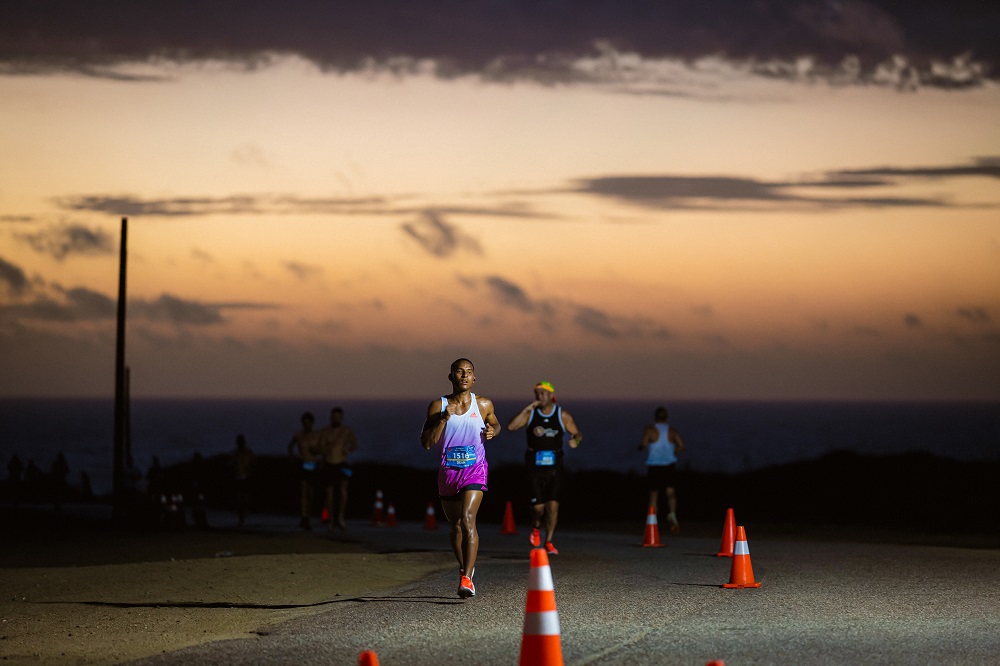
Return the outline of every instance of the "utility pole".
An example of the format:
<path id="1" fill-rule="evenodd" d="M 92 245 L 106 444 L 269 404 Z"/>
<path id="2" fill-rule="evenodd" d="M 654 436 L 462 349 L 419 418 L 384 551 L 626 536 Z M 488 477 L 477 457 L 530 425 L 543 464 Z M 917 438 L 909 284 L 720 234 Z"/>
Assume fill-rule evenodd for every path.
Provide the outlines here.
<path id="1" fill-rule="evenodd" d="M 123 526 L 125 522 L 126 508 L 124 463 L 127 440 L 128 392 L 125 358 L 127 234 L 127 218 L 122 217 L 121 224 L 120 255 L 115 371 L 114 442 L 112 509 L 113 523 L 117 526 Z"/>

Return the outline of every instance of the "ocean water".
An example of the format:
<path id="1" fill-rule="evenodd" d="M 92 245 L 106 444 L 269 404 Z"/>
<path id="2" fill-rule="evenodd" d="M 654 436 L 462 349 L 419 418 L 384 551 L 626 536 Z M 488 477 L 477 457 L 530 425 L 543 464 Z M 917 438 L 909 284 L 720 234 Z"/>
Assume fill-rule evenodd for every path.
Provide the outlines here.
<path id="1" fill-rule="evenodd" d="M 956 460 L 1000 460 L 1000 403 L 771 402 L 681 401 L 668 403 L 671 425 L 680 432 L 688 449 L 679 466 L 705 472 L 737 473 L 790 462 L 814 459 L 836 450 L 883 455 L 921 451 Z M 232 451 L 237 433 L 245 434 L 250 448 L 263 455 L 284 455 L 302 411 L 313 411 L 319 427 L 325 425 L 332 405 L 345 408 L 345 422 L 355 430 L 360 444 L 351 461 L 406 465 L 430 470 L 435 464 L 434 454 L 422 450 L 418 437 L 429 400 L 180 400 L 134 399 L 131 404 L 130 445 L 135 463 L 145 471 L 157 455 L 164 466 L 190 459 L 196 451 L 206 458 Z M 4 399 L 0 399 L 0 458 L 5 465 L 15 453 L 26 465 L 30 459 L 45 473 L 58 452 L 63 452 L 70 466 L 70 482 L 78 485 L 81 471 L 88 473 L 95 494 L 110 493 L 114 445 L 113 401 L 109 399 Z M 569 470 L 644 471 L 644 456 L 637 449 L 643 427 L 651 421 L 657 402 L 580 400 L 565 403 L 586 438 L 579 448 L 568 452 L 564 461 Z M 521 463 L 526 441 L 524 431 L 504 432 L 486 445 L 490 464 Z M 500 423 L 504 425 L 525 404 L 526 400 L 494 400 Z"/>

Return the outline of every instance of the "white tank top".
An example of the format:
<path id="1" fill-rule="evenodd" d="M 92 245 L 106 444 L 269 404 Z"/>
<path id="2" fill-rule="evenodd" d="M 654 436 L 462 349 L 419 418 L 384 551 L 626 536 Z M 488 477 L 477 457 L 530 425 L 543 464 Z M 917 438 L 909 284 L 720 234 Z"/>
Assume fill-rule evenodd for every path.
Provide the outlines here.
<path id="1" fill-rule="evenodd" d="M 647 465 L 656 466 L 669 465 L 677 462 L 677 458 L 675 454 L 675 445 L 667 439 L 669 426 L 665 423 L 661 424 L 657 422 L 656 427 L 659 432 L 659 438 L 654 442 L 647 446 Z"/>
<path id="2" fill-rule="evenodd" d="M 442 463 L 448 466 L 465 467 L 461 460 L 468 460 L 470 464 L 485 458 L 485 423 L 475 394 L 473 392 L 470 408 L 462 415 L 455 414 L 449 417 L 441 441 Z M 447 408 L 448 398 L 443 396 L 441 400 L 441 412 L 445 412 Z"/>

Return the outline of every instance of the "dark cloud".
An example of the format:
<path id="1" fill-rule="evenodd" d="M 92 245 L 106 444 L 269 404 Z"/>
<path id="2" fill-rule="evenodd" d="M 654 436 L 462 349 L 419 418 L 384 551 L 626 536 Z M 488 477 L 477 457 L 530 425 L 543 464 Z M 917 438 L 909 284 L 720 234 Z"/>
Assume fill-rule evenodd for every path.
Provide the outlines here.
<path id="1" fill-rule="evenodd" d="M 622 65 L 606 55 L 597 68 L 580 68 L 581 56 L 596 57 L 611 49 L 649 59 L 673 59 L 689 62 L 712 55 L 750 64 L 761 75 L 798 79 L 826 79 L 901 86 L 930 85 L 948 88 L 975 85 L 998 74 L 1000 7 L 980 0 L 913 0 L 905 4 L 891 0 L 704 0 L 684 3 L 655 0 L 557 0 L 537 3 L 489 0 L 357 3 L 334 3 L 294 0 L 247 3 L 238 0 L 151 2 L 124 0 L 84 3 L 73 0 L 7 0 L 0 4 L 0 71 L 12 74 L 68 70 L 87 75 L 139 80 L 149 77 L 116 69 L 115 65 L 165 60 L 229 59 L 251 69 L 265 66 L 278 53 L 298 54 L 326 70 L 347 71 L 380 68 L 407 73 L 432 60 L 440 77 L 473 73 L 492 80 L 528 78 L 545 82 L 588 80 L 621 72 Z"/>
<path id="2" fill-rule="evenodd" d="M 497 302 L 527 312 L 531 312 L 535 310 L 535 305 L 525 291 L 518 285 L 498 276 L 489 276 L 483 280 L 491 294 Z"/>
<path id="3" fill-rule="evenodd" d="M 422 249 L 434 256 L 442 258 L 448 257 L 463 249 L 478 254 L 483 254 L 477 239 L 464 233 L 456 227 L 446 222 L 438 212 L 433 210 L 428 210 L 422 212 L 416 221 L 402 224 L 401 228 L 406 235 L 415 240 Z"/>
<path id="4" fill-rule="evenodd" d="M 145 199 L 129 195 L 113 195 L 100 194 L 59 197 L 53 202 L 62 209 L 75 212 L 94 212 L 118 216 L 171 217 L 222 215 L 369 215 L 380 216 L 429 215 L 439 219 L 446 215 L 533 218 L 542 216 L 523 204 L 500 205 L 495 207 L 473 206 L 435 206 L 431 211 L 425 206 L 415 206 L 408 203 L 412 197 L 404 195 L 393 197 L 347 197 L 307 198 L 289 194 L 275 195 L 232 195 L 219 197 L 195 196 L 154 199 Z"/>
<path id="5" fill-rule="evenodd" d="M 207 303 L 184 299 L 166 293 L 152 301 L 137 299 L 129 302 L 129 316 L 156 322 L 166 322 L 178 325 L 206 326 L 226 322 L 223 312 L 231 310 L 267 310 L 276 309 L 281 306 L 269 303 L 249 302 L 231 302 Z"/>
<path id="6" fill-rule="evenodd" d="M 90 212 L 115 215 L 171 218 L 218 215 L 269 215 L 416 216 L 416 221 L 403 225 L 404 231 L 429 248 L 445 250 L 450 242 L 477 252 L 480 247 L 475 239 L 457 233 L 453 226 L 443 221 L 446 215 L 517 218 L 552 218 L 550 214 L 536 212 L 523 202 L 506 203 L 495 206 L 436 206 L 432 209 L 422 206 L 413 205 L 410 194 L 390 197 L 305 198 L 290 194 L 274 195 L 232 195 L 219 197 L 199 196 L 148 199 L 127 195 L 98 195 L 61 196 L 53 202 L 62 209 L 74 212 Z M 511 193 L 498 193 L 508 197 Z"/>
<path id="7" fill-rule="evenodd" d="M 109 319 L 117 316 L 117 302 L 101 293 L 85 288 L 78 287 L 67 290 L 65 294 L 70 307 L 85 318 L 92 319 Z"/>
<path id="8" fill-rule="evenodd" d="M 129 312 L 136 317 L 153 321 L 162 321 L 180 325 L 194 325 L 198 326 L 223 323 L 222 306 L 185 300 L 169 294 L 163 294 L 154 301 L 138 300 L 129 303 Z"/>
<path id="9" fill-rule="evenodd" d="M 708 318 L 714 317 L 714 308 L 709 304 L 702 305 L 691 307 L 691 312 L 698 315 L 703 317 Z"/>
<path id="10" fill-rule="evenodd" d="M 947 205 L 944 201 L 936 199 L 905 197 L 810 196 L 796 191 L 817 186 L 824 188 L 858 188 L 855 182 L 841 183 L 823 181 L 781 182 L 769 182 L 748 178 L 713 176 L 648 175 L 644 176 L 607 176 L 579 180 L 576 191 L 620 200 L 652 208 L 683 210 L 706 210 L 750 208 L 755 210 L 794 206 L 802 208 L 819 210 L 852 207 L 882 208 L 889 207 L 938 207 Z"/>
<path id="11" fill-rule="evenodd" d="M 284 267 L 295 276 L 298 280 L 305 280 L 313 276 L 322 274 L 322 268 L 313 265 L 309 265 L 294 261 L 289 261 L 284 263 Z"/>
<path id="12" fill-rule="evenodd" d="M 207 263 L 214 263 L 215 259 L 213 255 L 206 251 L 199 248 L 193 248 L 191 253 L 193 258 L 200 261 Z"/>
<path id="13" fill-rule="evenodd" d="M 583 306 L 577 307 L 573 320 L 581 328 L 589 333 L 611 340 L 622 337 L 625 333 L 622 326 L 617 324 L 614 319 L 605 312 L 592 307 Z"/>
<path id="14" fill-rule="evenodd" d="M 10 294 L 17 295 L 24 293 L 29 288 L 29 282 L 24 272 L 20 267 L 5 260 L 4 258 L 0 257 L 0 283 L 5 283 Z"/>
<path id="15" fill-rule="evenodd" d="M 757 210 L 779 206 L 811 209 L 866 208 L 991 206 L 996 204 L 969 204 L 953 203 L 941 198 L 920 198 L 904 196 L 857 196 L 849 192 L 877 188 L 890 189 L 910 178 L 941 178 L 1000 177 L 1000 158 L 980 158 L 971 164 L 913 168 L 895 167 L 832 171 L 819 177 L 808 177 L 786 181 L 769 181 L 729 176 L 628 175 L 597 177 L 576 181 L 576 191 L 625 201 L 653 208 L 706 210 L 744 208 Z"/>
<path id="16" fill-rule="evenodd" d="M 27 243 L 38 252 L 48 254 L 59 260 L 63 260 L 67 256 L 71 254 L 96 255 L 113 254 L 116 246 L 114 240 L 110 234 L 101 229 L 93 229 L 77 224 L 65 224 L 51 226 L 45 229 L 30 233 L 17 233 L 14 237 Z"/>
<path id="17" fill-rule="evenodd" d="M 561 321 L 567 321 L 584 332 L 609 340 L 646 337 L 661 340 L 671 339 L 674 335 L 667 328 L 660 326 L 645 318 L 618 316 L 588 305 L 551 299 L 534 299 L 519 285 L 505 278 L 493 275 L 479 280 L 468 278 L 460 278 L 461 282 L 471 289 L 484 285 L 490 298 L 501 306 L 511 307 L 536 317 L 539 326 L 544 330 L 553 331 Z"/>
<path id="18" fill-rule="evenodd" d="M 55 203 L 65 210 L 105 213 L 121 216 L 142 216 L 165 217 L 215 215 L 280 214 L 375 214 L 388 212 L 386 208 L 387 200 L 378 197 L 362 198 L 306 198 L 289 195 L 266 196 L 262 195 L 234 195 L 223 197 L 180 197 L 164 199 L 143 199 L 131 196 L 95 195 L 56 198 Z"/>
<path id="19" fill-rule="evenodd" d="M 52 289 L 59 298 L 54 298 L 48 295 L 40 295 L 29 302 L 0 306 L 0 318 L 5 320 L 20 321 L 27 320 L 65 322 L 96 321 L 112 319 L 116 314 L 116 303 L 106 296 L 92 290 L 80 287 L 64 290 L 57 286 Z"/>
<path id="20" fill-rule="evenodd" d="M 1000 157 L 977 158 L 971 165 L 956 165 L 917 167 L 885 167 L 866 169 L 835 171 L 834 176 L 844 175 L 848 176 L 905 177 L 912 177 L 936 179 L 964 177 L 977 177 L 1000 178 Z"/>
<path id="21" fill-rule="evenodd" d="M 99 292 L 83 287 L 65 288 L 57 284 L 46 284 L 39 279 L 36 292 L 30 300 L 0 306 L 0 319 L 6 322 L 38 321 L 71 322 L 113 320 L 117 315 L 117 300 Z M 279 306 L 266 303 L 242 302 L 206 303 L 183 299 L 170 294 L 163 294 L 153 301 L 140 298 L 130 300 L 127 305 L 127 315 L 130 320 L 141 320 L 200 326 L 223 323 L 223 311 L 246 309 L 260 310 L 273 309 Z M 11 290 L 18 295 L 28 292 L 29 283 L 20 269 L 0 258 L 0 282 L 6 282 Z"/>
<path id="22" fill-rule="evenodd" d="M 973 323 L 980 324 L 986 324 L 991 323 L 992 319 L 989 313 L 985 308 L 979 307 L 964 307 L 957 310 L 957 314 L 962 318 Z"/>
<path id="23" fill-rule="evenodd" d="M 709 333 L 702 336 L 702 341 L 713 347 L 720 348 L 726 348 L 731 346 L 731 343 L 729 339 L 723 335 L 718 333 Z"/>

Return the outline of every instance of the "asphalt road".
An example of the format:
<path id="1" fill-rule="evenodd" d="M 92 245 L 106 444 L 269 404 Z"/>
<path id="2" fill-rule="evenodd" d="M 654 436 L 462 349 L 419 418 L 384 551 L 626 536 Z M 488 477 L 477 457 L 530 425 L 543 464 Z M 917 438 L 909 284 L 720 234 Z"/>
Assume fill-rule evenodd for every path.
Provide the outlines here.
<path id="1" fill-rule="evenodd" d="M 562 648 L 566 665 L 702 664 L 721 659 L 729 666 L 752 664 L 1000 664 L 1000 550 L 754 538 L 753 526 L 746 526 L 753 571 L 761 589 L 722 589 L 730 574 L 730 559 L 715 557 L 722 533 L 715 537 L 662 534 L 665 548 L 642 548 L 643 525 L 633 534 L 560 531 L 557 541 L 561 553 L 550 558 L 561 629 Z M 184 664 L 355 664 L 361 650 L 375 649 L 382 665 L 517 665 L 529 572 L 529 549 L 525 528 L 516 536 L 499 535 L 499 525 L 481 525 L 481 551 L 475 579 L 478 596 L 465 602 L 456 597 L 457 575 L 444 528 L 429 533 L 416 523 L 393 528 L 363 528 L 352 533 L 376 550 L 440 550 L 443 572 L 388 593 L 338 601 L 319 614 L 268 628 L 264 635 L 207 644 L 137 662 L 145 665 Z"/>

